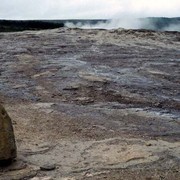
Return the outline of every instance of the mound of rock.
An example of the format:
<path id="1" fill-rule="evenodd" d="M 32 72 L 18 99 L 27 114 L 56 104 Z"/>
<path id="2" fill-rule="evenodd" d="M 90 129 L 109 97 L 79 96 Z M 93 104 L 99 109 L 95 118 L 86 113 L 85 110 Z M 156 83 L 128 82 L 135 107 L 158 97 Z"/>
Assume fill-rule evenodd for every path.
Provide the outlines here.
<path id="1" fill-rule="evenodd" d="M 6 111 L 2 105 L 0 105 L 0 165 L 4 165 L 2 163 L 6 161 L 9 161 L 15 158 L 16 156 L 16 147 L 14 135 L 13 128 L 11 120 Z"/>

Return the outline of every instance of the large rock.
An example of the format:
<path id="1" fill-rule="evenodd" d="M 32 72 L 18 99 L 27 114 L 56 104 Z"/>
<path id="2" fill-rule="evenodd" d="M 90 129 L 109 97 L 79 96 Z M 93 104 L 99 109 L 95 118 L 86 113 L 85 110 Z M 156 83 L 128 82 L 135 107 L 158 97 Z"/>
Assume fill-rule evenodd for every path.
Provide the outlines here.
<path id="1" fill-rule="evenodd" d="M 14 135 L 13 128 L 11 120 L 6 111 L 3 107 L 4 106 L 0 105 L 0 164 L 4 161 L 9 161 L 15 158 L 16 156 L 16 147 Z"/>

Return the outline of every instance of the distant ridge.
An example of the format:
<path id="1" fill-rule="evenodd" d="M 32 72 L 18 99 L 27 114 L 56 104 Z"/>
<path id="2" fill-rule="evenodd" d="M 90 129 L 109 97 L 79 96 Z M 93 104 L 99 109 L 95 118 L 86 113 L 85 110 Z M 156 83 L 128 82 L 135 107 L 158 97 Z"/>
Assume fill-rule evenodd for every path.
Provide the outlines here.
<path id="1" fill-rule="evenodd" d="M 64 27 L 64 23 L 56 23 L 52 21 L 48 21 L 34 20 L 26 20 L 28 21 L 24 20 L 0 20 L 0 32 L 11 32 L 18 31 L 31 30 L 35 30 L 52 29 L 62 27 Z"/>

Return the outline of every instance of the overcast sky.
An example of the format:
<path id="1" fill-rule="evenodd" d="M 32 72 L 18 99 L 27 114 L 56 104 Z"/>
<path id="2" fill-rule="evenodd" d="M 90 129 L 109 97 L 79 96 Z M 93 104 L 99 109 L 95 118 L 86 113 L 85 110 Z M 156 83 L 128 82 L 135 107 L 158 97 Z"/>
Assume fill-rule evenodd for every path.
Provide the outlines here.
<path id="1" fill-rule="evenodd" d="M 121 18 L 125 16 L 145 17 L 150 16 L 179 17 L 180 15 L 180 0 L 0 0 L 0 19 L 75 19 L 80 18 L 80 19 L 115 18 Z"/>

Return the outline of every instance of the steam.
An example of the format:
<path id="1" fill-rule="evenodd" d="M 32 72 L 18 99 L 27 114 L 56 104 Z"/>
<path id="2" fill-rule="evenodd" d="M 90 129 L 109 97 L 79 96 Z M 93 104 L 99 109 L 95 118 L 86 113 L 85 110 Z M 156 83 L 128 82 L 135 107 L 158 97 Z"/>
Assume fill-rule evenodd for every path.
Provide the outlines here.
<path id="1" fill-rule="evenodd" d="M 133 19 L 127 18 L 129 19 L 116 19 L 104 21 L 102 22 L 100 21 L 95 24 L 93 24 L 89 22 L 85 23 L 79 22 L 80 23 L 75 23 L 69 22 L 65 23 L 65 26 L 70 28 L 74 28 L 91 29 L 116 29 L 120 28 L 131 29 L 138 29 L 141 25 L 141 23 L 139 19 Z"/>
<path id="2" fill-rule="evenodd" d="M 91 29 L 117 29 L 121 28 L 128 29 L 146 29 L 150 30 L 167 31 L 179 31 L 180 33 L 180 22 L 177 24 L 170 23 L 165 25 L 162 25 L 162 27 L 157 26 L 155 22 L 150 18 L 125 18 L 121 19 L 116 19 L 100 21 L 93 23 L 91 21 L 79 22 L 73 23 L 75 22 L 67 22 L 66 21 L 65 26 L 71 28 Z"/>
<path id="3" fill-rule="evenodd" d="M 180 25 L 173 24 L 169 26 L 164 28 L 163 30 L 166 31 L 176 31 L 180 32 Z"/>

